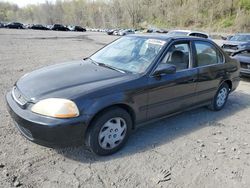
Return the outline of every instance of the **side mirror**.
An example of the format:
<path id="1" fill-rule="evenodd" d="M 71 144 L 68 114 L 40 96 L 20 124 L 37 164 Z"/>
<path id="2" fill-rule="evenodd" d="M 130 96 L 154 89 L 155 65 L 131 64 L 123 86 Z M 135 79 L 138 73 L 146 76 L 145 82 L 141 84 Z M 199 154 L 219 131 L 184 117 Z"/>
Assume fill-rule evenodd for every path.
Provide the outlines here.
<path id="1" fill-rule="evenodd" d="M 176 66 L 169 64 L 163 63 L 159 65 L 154 72 L 155 73 L 152 75 L 157 76 L 168 74 L 175 74 L 176 72 Z"/>

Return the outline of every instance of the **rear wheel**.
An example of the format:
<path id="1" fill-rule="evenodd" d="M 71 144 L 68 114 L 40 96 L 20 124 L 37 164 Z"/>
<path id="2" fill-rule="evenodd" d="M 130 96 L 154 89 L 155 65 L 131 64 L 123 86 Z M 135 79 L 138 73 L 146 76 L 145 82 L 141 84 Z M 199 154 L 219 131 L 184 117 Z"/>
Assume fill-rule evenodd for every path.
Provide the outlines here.
<path id="1" fill-rule="evenodd" d="M 112 108 L 106 112 L 102 113 L 99 115 L 97 117 L 90 126 L 92 126 L 91 127 L 87 134 L 87 138 L 86 143 L 95 154 L 100 155 L 109 155 L 114 153 L 120 149 L 126 142 L 130 133 L 132 125 L 132 121 L 130 116 L 126 110 L 119 108 Z"/>
<path id="2" fill-rule="evenodd" d="M 216 94 L 213 99 L 212 103 L 209 107 L 211 110 L 218 111 L 222 109 L 225 105 L 227 101 L 229 93 L 229 87 L 227 83 L 223 83 L 220 87 L 216 93 Z"/>

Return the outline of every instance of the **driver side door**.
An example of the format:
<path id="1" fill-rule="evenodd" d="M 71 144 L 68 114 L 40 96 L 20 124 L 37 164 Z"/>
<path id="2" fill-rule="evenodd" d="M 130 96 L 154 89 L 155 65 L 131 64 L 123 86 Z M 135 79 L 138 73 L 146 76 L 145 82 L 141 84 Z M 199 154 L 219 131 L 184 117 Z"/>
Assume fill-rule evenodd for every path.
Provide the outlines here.
<path id="1" fill-rule="evenodd" d="M 160 63 L 158 66 L 162 63 L 166 63 L 171 64 L 176 66 L 176 73 L 172 74 L 168 74 L 156 76 L 151 75 L 148 79 L 148 88 L 149 86 L 148 95 L 147 118 L 150 119 L 158 118 L 169 114 L 174 113 L 195 103 L 195 98 L 196 82 L 198 73 L 197 69 L 193 68 L 192 69 L 193 57 L 191 49 L 191 45 L 189 41 L 183 41 L 172 44 L 163 57 L 160 61 Z"/>

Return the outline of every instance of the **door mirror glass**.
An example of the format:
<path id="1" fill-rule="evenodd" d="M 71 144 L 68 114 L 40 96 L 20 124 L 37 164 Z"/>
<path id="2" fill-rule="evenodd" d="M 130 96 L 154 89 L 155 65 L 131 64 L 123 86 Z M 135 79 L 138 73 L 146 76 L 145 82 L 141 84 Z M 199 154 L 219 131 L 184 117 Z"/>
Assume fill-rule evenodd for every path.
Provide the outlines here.
<path id="1" fill-rule="evenodd" d="M 154 76 L 158 76 L 168 74 L 175 74 L 176 72 L 176 66 L 169 64 L 160 64 L 156 69 L 154 72 Z"/>

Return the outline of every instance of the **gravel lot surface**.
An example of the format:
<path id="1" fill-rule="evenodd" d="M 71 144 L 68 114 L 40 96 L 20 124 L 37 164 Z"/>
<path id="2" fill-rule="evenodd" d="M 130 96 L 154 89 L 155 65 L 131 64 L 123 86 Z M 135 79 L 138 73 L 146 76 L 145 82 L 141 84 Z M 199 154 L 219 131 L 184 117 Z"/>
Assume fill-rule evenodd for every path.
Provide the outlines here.
<path id="1" fill-rule="evenodd" d="M 6 109 L 4 95 L 9 91 L 16 80 L 26 73 L 44 66 L 67 61 L 82 59 L 116 38 L 100 33 L 83 33 L 0 29 L 0 135 L 0 187 L 56 187 L 60 188 L 79 187 L 160 187 L 200 187 L 250 188 L 250 80 L 245 78 L 241 82 L 237 90 L 230 95 L 228 103 L 221 112 L 212 112 L 205 108 L 200 108 L 151 124 L 138 128 L 132 135 L 124 148 L 116 154 L 106 157 L 98 157 L 86 150 L 84 146 L 58 149 L 51 149 L 34 144 L 22 137 L 15 127 Z"/>

